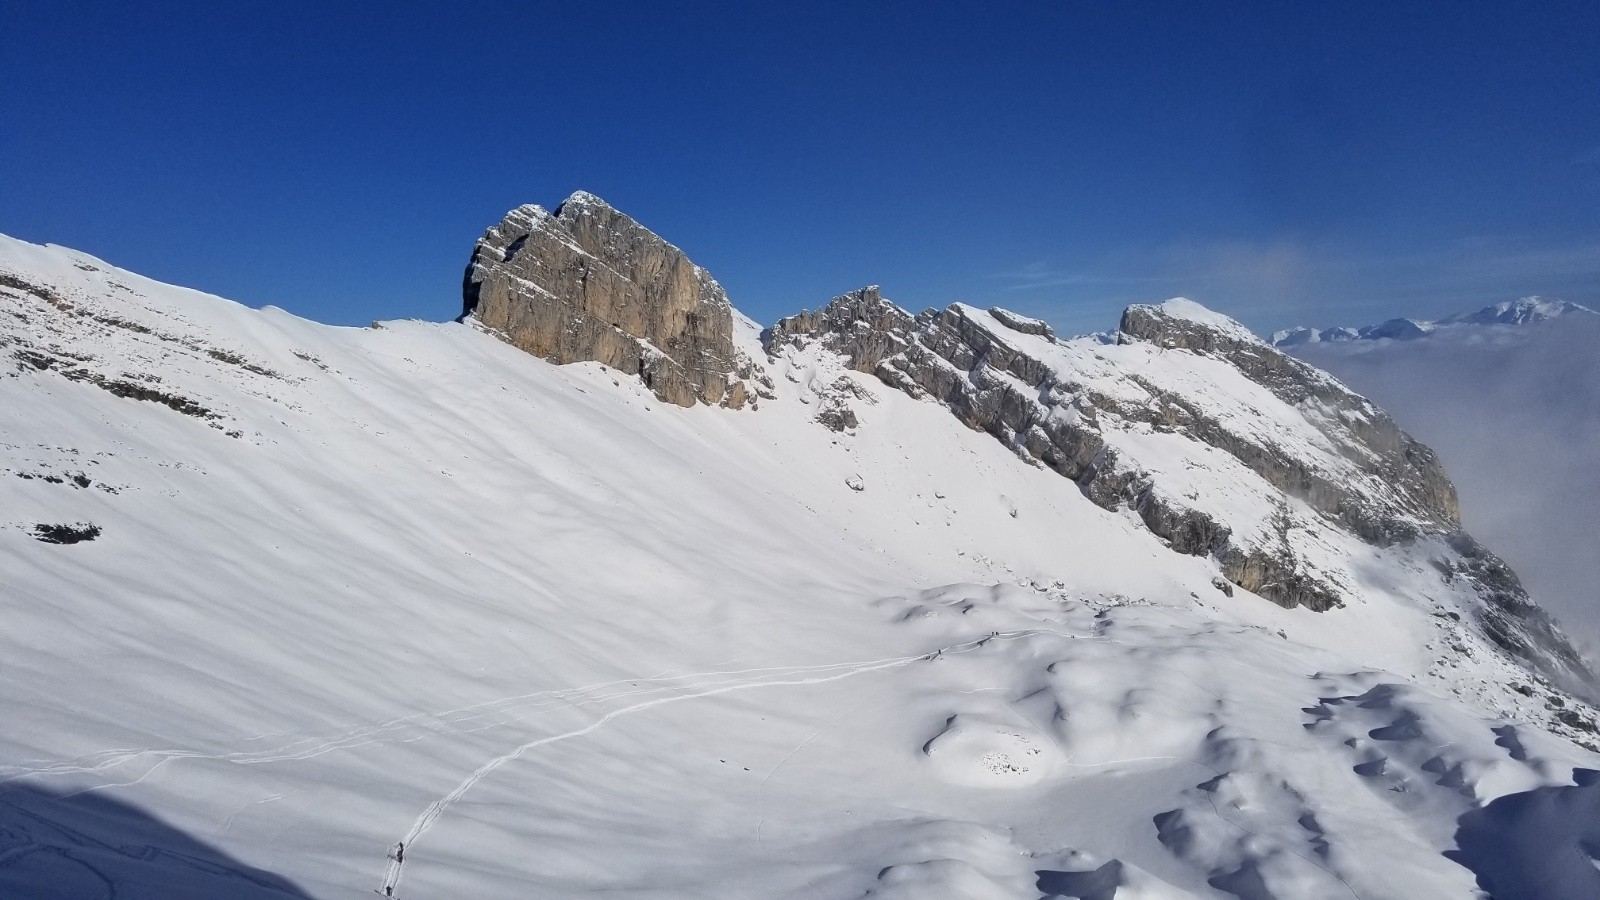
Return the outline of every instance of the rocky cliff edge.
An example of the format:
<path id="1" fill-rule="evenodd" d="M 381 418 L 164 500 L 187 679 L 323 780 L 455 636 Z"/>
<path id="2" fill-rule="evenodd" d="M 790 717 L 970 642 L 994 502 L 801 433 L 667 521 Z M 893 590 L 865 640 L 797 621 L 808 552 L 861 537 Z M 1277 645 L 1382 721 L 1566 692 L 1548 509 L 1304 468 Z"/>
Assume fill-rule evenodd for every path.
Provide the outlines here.
<path id="1" fill-rule="evenodd" d="M 639 377 L 661 400 L 687 407 L 702 403 L 739 408 L 752 398 L 750 379 L 760 377 L 755 363 L 733 346 L 733 310 L 721 285 L 674 246 L 592 194 L 579 191 L 550 212 L 534 204 L 515 208 L 476 242 L 465 276 L 463 319 L 472 320 L 528 352 L 557 364 L 595 361 Z"/>

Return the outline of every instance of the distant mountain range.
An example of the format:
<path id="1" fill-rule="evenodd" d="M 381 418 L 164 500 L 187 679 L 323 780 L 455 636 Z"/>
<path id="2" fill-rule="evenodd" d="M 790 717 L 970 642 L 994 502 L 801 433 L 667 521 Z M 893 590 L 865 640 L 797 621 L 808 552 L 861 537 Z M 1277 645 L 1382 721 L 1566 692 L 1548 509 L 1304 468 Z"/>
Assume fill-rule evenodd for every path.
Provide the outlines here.
<path id="1" fill-rule="evenodd" d="M 1315 343 L 1335 343 L 1362 340 L 1411 340 L 1427 336 L 1441 328 L 1472 325 L 1524 325 L 1548 320 L 1575 313 L 1596 315 L 1595 311 L 1584 306 L 1566 301 L 1531 296 L 1485 307 L 1473 312 L 1453 315 L 1436 321 L 1396 318 L 1378 324 L 1358 328 L 1338 327 L 1319 329 L 1302 326 L 1273 332 L 1269 342 L 1276 347 L 1287 347 Z"/>

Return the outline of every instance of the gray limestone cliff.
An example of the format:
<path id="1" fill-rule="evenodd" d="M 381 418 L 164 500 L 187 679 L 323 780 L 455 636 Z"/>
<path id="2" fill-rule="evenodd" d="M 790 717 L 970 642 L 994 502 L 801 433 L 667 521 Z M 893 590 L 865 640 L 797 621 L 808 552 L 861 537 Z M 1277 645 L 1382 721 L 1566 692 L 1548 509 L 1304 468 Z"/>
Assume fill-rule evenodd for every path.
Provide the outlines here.
<path id="1" fill-rule="evenodd" d="M 592 360 L 641 378 L 661 400 L 687 407 L 702 403 L 741 407 L 751 396 L 746 380 L 756 375 L 754 364 L 733 345 L 733 310 L 721 285 L 677 248 L 590 193 L 576 192 L 552 212 L 531 204 L 516 208 L 477 242 L 465 275 L 463 319 L 469 317 L 519 348 L 559 365 Z"/>

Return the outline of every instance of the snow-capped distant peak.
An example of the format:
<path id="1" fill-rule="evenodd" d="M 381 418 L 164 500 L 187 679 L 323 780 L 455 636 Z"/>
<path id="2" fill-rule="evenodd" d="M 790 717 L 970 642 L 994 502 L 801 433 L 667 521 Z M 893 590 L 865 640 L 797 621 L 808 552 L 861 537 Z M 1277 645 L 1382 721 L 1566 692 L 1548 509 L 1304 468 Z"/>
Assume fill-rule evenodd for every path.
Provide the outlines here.
<path id="1" fill-rule="evenodd" d="M 1380 339 L 1409 340 L 1425 336 L 1438 327 L 1435 323 L 1405 318 L 1394 318 L 1374 326 L 1370 326 L 1357 330 L 1358 339 Z"/>
<path id="2" fill-rule="evenodd" d="M 1471 313 L 1459 313 L 1434 321 L 1400 318 L 1391 319 L 1379 324 L 1359 328 L 1337 327 L 1319 329 L 1302 326 L 1273 332 L 1269 341 L 1273 346 L 1282 348 L 1317 343 L 1332 343 L 1359 340 L 1411 340 L 1428 336 L 1442 328 L 1475 325 L 1524 325 L 1537 323 L 1575 313 L 1595 315 L 1595 311 L 1579 304 L 1534 296 L 1530 296 L 1513 301 L 1506 301 L 1488 306 Z"/>
<path id="3" fill-rule="evenodd" d="M 1572 313 L 1583 313 L 1594 315 L 1595 311 L 1581 305 L 1566 301 L 1533 296 L 1529 296 L 1513 301 L 1507 301 L 1489 306 L 1469 314 L 1457 314 L 1441 320 L 1439 324 L 1508 324 L 1519 325 L 1548 320 Z"/>

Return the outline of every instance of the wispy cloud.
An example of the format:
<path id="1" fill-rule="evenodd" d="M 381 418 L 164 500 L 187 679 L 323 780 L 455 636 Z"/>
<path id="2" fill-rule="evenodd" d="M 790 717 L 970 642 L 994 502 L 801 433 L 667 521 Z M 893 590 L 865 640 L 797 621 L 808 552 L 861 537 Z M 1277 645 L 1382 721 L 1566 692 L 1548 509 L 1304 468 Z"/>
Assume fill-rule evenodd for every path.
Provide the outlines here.
<path id="1" fill-rule="evenodd" d="M 1462 262 L 1477 275 L 1496 278 L 1516 278 L 1531 281 L 1543 278 L 1581 276 L 1600 276 L 1600 241 L 1564 246 L 1541 246 L 1529 238 L 1492 238 L 1460 242 Z"/>
<path id="2" fill-rule="evenodd" d="M 1260 329 L 1273 329 L 1294 324 L 1364 324 L 1393 316 L 1437 316 L 1500 300 L 1537 293 L 1588 303 L 1600 302 L 1600 241 L 1554 245 L 1526 235 L 1484 235 L 1444 242 L 1400 254 L 1376 242 L 1280 240 L 1175 241 L 1144 248 L 1127 248 L 1098 262 L 1074 264 L 1058 260 L 1037 260 L 994 274 L 997 295 L 1028 297 L 1031 311 L 1048 316 L 1056 309 L 1066 318 L 1091 312 L 1099 319 L 1110 306 L 1183 295 L 1217 307 Z"/>
<path id="3" fill-rule="evenodd" d="M 1148 284 L 1181 280 L 1181 276 L 1150 274 L 1137 275 L 1133 274 L 1098 273 L 1086 270 L 1069 270 L 1049 261 L 1036 261 L 1013 270 L 994 273 L 994 278 L 1006 283 L 1004 290 L 1023 291 L 1057 287 L 1098 286 L 1129 284 Z"/>

